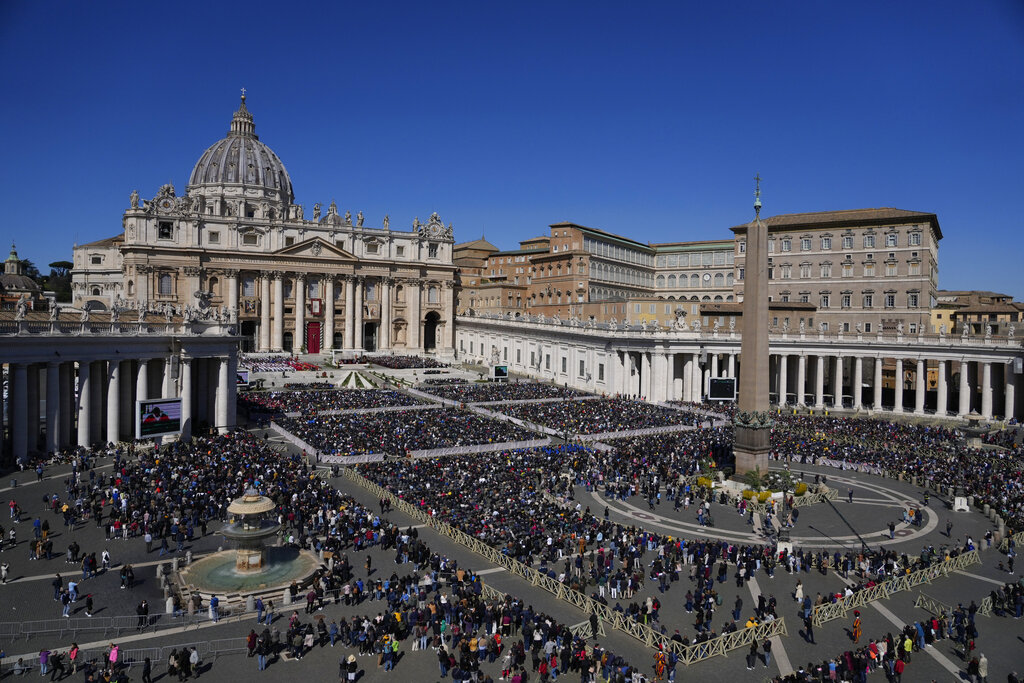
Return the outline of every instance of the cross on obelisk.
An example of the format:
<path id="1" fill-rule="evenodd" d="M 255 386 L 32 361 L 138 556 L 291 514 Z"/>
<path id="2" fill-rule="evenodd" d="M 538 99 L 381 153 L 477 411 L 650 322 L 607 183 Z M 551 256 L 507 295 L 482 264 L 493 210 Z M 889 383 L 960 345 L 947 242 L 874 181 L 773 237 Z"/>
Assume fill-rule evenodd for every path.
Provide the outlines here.
<path id="1" fill-rule="evenodd" d="M 768 302 L 767 251 L 768 228 L 759 218 L 761 206 L 760 174 L 755 176 L 755 219 L 745 227 L 736 229 L 738 235 L 746 238 L 743 290 L 741 361 L 738 412 L 734 422 L 734 450 L 738 474 L 758 468 L 767 469 L 768 462 L 770 427 L 768 417 L 769 399 Z"/>
<path id="2" fill-rule="evenodd" d="M 246 92 L 246 88 L 242 87 L 241 90 L 241 94 L 243 97 L 244 98 Z"/>

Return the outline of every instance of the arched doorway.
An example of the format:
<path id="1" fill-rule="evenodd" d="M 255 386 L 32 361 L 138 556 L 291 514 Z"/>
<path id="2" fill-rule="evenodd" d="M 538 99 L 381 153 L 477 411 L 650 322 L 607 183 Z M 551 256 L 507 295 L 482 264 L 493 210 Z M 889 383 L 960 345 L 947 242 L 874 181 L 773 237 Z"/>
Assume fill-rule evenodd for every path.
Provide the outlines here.
<path id="1" fill-rule="evenodd" d="M 436 348 L 437 327 L 441 316 L 435 311 L 431 311 L 426 315 L 424 323 L 424 350 L 430 351 Z"/>
<path id="2" fill-rule="evenodd" d="M 377 347 L 377 334 L 378 324 L 374 322 L 364 322 L 363 341 L 362 348 L 367 351 L 375 351 Z"/>

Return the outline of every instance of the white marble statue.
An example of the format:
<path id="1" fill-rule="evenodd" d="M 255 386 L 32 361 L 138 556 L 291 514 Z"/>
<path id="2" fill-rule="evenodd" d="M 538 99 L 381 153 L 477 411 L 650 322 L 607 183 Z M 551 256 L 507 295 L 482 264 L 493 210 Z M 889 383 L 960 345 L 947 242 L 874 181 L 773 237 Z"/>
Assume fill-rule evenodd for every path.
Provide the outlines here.
<path id="1" fill-rule="evenodd" d="M 902 321 L 900 321 L 901 322 L 898 322 L 896 327 L 897 335 L 901 337 L 904 333 L 904 326 Z"/>
<path id="2" fill-rule="evenodd" d="M 26 318 L 28 310 L 28 303 L 25 298 L 20 298 L 16 304 L 16 308 L 15 321 L 22 321 Z"/>
<path id="3" fill-rule="evenodd" d="M 388 230 L 390 229 L 390 219 L 389 214 L 386 214 L 383 220 L 383 229 Z"/>
<path id="4" fill-rule="evenodd" d="M 357 227 L 363 227 L 364 223 L 364 216 L 362 212 L 363 211 L 359 211 L 356 217 L 356 223 Z"/>
<path id="5" fill-rule="evenodd" d="M 138 190 L 133 190 L 130 195 L 130 205 L 132 209 L 137 209 L 139 206 L 139 200 L 140 198 Z"/>

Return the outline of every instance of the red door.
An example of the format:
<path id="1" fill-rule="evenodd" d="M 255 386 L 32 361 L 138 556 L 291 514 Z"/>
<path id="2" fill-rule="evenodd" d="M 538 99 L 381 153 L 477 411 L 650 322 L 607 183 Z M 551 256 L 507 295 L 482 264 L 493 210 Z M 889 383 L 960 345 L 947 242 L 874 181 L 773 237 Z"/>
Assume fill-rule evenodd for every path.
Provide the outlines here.
<path id="1" fill-rule="evenodd" d="M 316 354 L 320 352 L 321 342 L 321 322 L 311 322 L 307 324 L 306 337 L 306 343 L 307 353 Z"/>

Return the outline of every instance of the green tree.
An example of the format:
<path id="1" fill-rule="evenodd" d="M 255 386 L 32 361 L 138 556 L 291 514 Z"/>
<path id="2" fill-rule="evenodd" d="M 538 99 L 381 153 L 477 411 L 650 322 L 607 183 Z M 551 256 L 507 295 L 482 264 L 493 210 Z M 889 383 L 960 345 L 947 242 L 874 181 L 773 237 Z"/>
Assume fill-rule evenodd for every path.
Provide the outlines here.
<path id="1" fill-rule="evenodd" d="M 51 271 L 50 277 L 66 278 L 70 276 L 70 272 L 73 267 L 73 263 L 69 261 L 56 261 L 49 264 Z"/>

